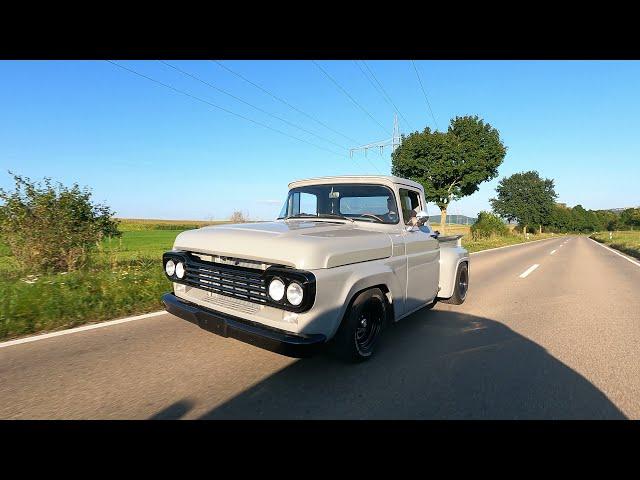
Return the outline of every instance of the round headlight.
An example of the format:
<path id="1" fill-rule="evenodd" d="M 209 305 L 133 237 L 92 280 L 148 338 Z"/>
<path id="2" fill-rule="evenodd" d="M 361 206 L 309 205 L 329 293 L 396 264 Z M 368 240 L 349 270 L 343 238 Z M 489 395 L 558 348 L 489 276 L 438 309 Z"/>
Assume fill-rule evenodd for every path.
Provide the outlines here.
<path id="1" fill-rule="evenodd" d="M 185 268 L 183 263 L 182 262 L 178 262 L 175 267 L 175 273 L 178 279 L 179 278 L 180 279 L 184 278 L 185 272 Z"/>
<path id="2" fill-rule="evenodd" d="M 269 295 L 272 299 L 276 301 L 280 301 L 284 297 L 285 291 L 285 285 L 280 279 L 276 278 L 270 282 L 268 291 Z"/>
<path id="3" fill-rule="evenodd" d="M 174 275 L 175 271 L 175 264 L 173 260 L 168 260 L 165 265 L 165 270 L 166 274 L 170 277 Z"/>
<path id="4" fill-rule="evenodd" d="M 287 299 L 289 303 L 295 306 L 300 305 L 303 299 L 303 289 L 301 285 L 293 281 L 287 288 Z"/>

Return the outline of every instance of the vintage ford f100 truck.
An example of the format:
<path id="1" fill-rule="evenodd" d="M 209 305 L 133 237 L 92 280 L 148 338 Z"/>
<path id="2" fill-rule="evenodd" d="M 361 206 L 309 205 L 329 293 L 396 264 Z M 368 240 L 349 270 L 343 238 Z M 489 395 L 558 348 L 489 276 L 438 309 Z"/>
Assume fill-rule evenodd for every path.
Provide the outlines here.
<path id="1" fill-rule="evenodd" d="M 365 360 L 373 354 L 383 328 L 424 307 L 431 307 L 438 301 L 460 305 L 465 300 L 469 279 L 469 254 L 461 245 L 459 236 L 442 237 L 429 226 L 423 188 L 416 182 L 391 176 L 343 176 L 311 179 L 292 182 L 280 216 L 275 221 L 212 226 L 183 232 L 177 236 L 173 249 L 162 256 L 165 272 L 173 286 L 173 292 L 162 296 L 167 311 L 208 331 L 294 357 L 306 357 L 328 343 L 343 358 L 354 361 Z"/>

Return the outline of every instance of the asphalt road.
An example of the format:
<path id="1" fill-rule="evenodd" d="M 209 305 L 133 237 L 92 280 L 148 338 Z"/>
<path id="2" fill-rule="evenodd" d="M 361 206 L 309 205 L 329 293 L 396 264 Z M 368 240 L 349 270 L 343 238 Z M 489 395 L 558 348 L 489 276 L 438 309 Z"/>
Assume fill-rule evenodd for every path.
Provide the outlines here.
<path id="1" fill-rule="evenodd" d="M 367 419 L 493 419 L 640 418 L 640 268 L 583 236 L 543 241 L 472 255 L 470 292 L 464 306 L 438 305 L 435 309 L 416 313 L 385 331 L 377 357 L 359 365 L 344 365 L 326 355 L 302 360 L 288 358 L 229 339 L 218 337 L 168 314 L 42 340 L 0 348 L 0 418 L 134 419 L 246 419 L 329 419 L 340 418 Z"/>

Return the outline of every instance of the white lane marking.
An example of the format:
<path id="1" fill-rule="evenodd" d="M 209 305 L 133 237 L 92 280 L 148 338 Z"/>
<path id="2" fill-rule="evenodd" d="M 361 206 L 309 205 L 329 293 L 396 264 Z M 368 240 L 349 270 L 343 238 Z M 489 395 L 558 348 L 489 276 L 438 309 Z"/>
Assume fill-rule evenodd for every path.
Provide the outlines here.
<path id="1" fill-rule="evenodd" d="M 562 244 L 558 247 L 560 248 L 564 246 L 564 244 Z"/>
<path id="2" fill-rule="evenodd" d="M 595 240 L 591 239 L 594 242 L 598 245 L 612 252 L 628 261 L 633 264 L 640 267 L 640 263 L 617 251 Z"/>
<path id="3" fill-rule="evenodd" d="M 555 254 L 557 251 L 557 249 L 555 249 L 551 251 L 550 254 L 551 255 Z"/>
<path id="4" fill-rule="evenodd" d="M 560 238 L 561 237 L 551 237 L 549 238 L 541 239 L 537 240 L 509 245 L 505 246 L 492 248 L 478 251 L 469 253 L 469 255 L 481 254 L 481 253 L 498 250 L 501 249 L 514 247 L 519 246 L 526 245 L 538 242 L 550 240 L 556 240 Z"/>
<path id="5" fill-rule="evenodd" d="M 43 340 L 49 338 L 71 334 L 84 331 L 106 327 L 119 324 L 158 316 L 167 313 L 165 310 L 156 312 L 130 317 L 83 326 L 70 329 L 37 335 L 13 340 L 0 343 L 0 348 Z"/>
<path id="6" fill-rule="evenodd" d="M 526 271 L 519 275 L 520 278 L 525 278 L 536 269 L 541 265 L 538 264 L 534 264 L 526 270 Z"/>

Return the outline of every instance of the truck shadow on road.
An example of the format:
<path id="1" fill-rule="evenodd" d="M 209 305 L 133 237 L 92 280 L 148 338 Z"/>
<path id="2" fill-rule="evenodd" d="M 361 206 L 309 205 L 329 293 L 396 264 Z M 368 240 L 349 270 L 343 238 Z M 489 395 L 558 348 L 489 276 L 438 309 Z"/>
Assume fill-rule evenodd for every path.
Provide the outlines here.
<path id="1" fill-rule="evenodd" d="M 343 364 L 327 355 L 297 361 L 235 397 L 216 407 L 201 417 L 207 419 L 603 419 L 625 419 L 624 414 L 599 390 L 585 378 L 556 359 L 540 346 L 496 321 L 447 310 L 420 311 L 388 328 L 384 334 L 376 357 L 365 363 L 353 365 Z"/>

